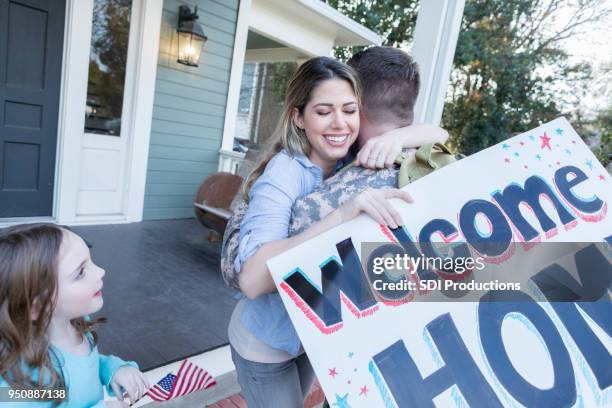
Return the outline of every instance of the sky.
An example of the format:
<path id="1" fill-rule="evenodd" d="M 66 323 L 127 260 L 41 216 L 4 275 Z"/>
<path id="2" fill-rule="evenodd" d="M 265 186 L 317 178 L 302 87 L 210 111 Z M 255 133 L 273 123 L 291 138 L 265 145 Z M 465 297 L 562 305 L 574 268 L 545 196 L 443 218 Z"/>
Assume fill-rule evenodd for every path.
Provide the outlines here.
<path id="1" fill-rule="evenodd" d="M 589 82 L 587 93 L 585 97 L 580 104 L 580 108 L 588 113 L 593 113 L 598 110 L 611 105 L 612 89 L 612 72 L 605 78 L 601 73 L 602 64 L 612 64 L 612 16 L 605 20 L 587 27 L 588 32 L 569 38 L 562 43 L 563 48 L 574 58 L 578 60 L 587 60 L 591 62 L 594 68 L 593 75 L 593 80 Z M 571 17 L 573 10 L 569 8 L 559 11 L 559 18 L 557 22 L 559 27 Z M 605 0 L 606 6 L 612 7 L 612 0 Z"/>

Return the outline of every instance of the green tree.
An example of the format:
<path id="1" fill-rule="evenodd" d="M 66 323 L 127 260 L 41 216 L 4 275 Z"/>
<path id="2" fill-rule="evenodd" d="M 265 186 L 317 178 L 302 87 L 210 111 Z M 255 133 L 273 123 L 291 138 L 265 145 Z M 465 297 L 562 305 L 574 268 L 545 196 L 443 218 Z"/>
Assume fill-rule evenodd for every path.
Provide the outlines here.
<path id="1" fill-rule="evenodd" d="M 323 0 L 328 4 L 349 17 L 379 34 L 383 39 L 382 45 L 396 47 L 409 47 L 412 42 L 413 33 L 418 13 L 419 0 Z M 364 48 L 362 45 L 354 47 L 337 47 L 334 51 L 336 57 L 345 62 L 356 52 Z"/>
<path id="2" fill-rule="evenodd" d="M 598 159 L 604 166 L 608 166 L 612 159 L 612 105 L 606 109 L 599 112 L 596 118 L 594 126 L 599 131 L 599 144 L 595 149 L 595 154 L 597 155 Z"/>
<path id="3" fill-rule="evenodd" d="M 450 132 L 450 145 L 465 154 L 470 154 L 558 116 L 577 104 L 581 96 L 585 93 L 584 80 L 591 75 L 591 66 L 586 62 L 571 62 L 562 46 L 562 41 L 588 29 L 589 23 L 610 15 L 610 9 L 604 0 L 549 0 L 545 2 L 533 0 L 466 0 L 465 8 L 441 125 Z M 411 44 L 417 14 L 418 0 L 393 1 L 379 0 L 327 0 L 328 4 L 381 35 L 385 45 L 406 47 Z M 562 26 L 557 26 L 562 8 L 572 7 L 573 13 Z M 335 51 L 338 57 L 345 60 L 355 49 L 341 48 Z"/>
<path id="4" fill-rule="evenodd" d="M 586 62 L 572 63 L 561 42 L 598 17 L 593 11 L 602 5 L 597 2 L 587 2 L 579 4 L 575 15 L 563 26 L 555 30 L 551 26 L 553 17 L 567 1 L 553 0 L 544 5 L 540 1 L 528 0 L 468 0 L 465 5 L 464 16 L 457 46 L 442 122 L 451 134 L 451 145 L 466 154 L 473 153 L 518 133 L 525 131 L 564 113 L 577 105 L 586 92 L 585 81 L 591 74 L 590 64 Z"/>

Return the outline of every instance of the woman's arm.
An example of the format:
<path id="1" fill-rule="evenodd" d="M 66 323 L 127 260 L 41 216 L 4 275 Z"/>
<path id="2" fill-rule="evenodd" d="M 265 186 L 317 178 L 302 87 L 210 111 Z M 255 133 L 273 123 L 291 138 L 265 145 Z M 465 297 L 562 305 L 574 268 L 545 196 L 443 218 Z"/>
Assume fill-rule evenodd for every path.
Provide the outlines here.
<path id="1" fill-rule="evenodd" d="M 417 124 L 395 129 L 387 132 L 380 136 L 396 137 L 401 140 L 402 148 L 417 148 L 428 143 L 445 143 L 449 136 L 448 132 L 441 127 L 429 124 Z"/>
<path id="2" fill-rule="evenodd" d="M 356 165 L 360 165 L 367 168 L 378 169 L 392 166 L 395 159 L 402 151 L 402 149 L 413 148 L 417 148 L 425 144 L 432 143 L 443 143 L 447 140 L 449 136 L 447 131 L 435 125 L 423 124 L 417 124 L 391 130 L 381 135 L 371 138 L 359 151 L 356 158 Z"/>
<path id="3" fill-rule="evenodd" d="M 263 294 L 275 291 L 275 283 L 267 267 L 266 262 L 273 257 L 282 253 L 334 227 L 350 220 L 362 212 L 371 216 L 377 223 L 388 225 L 392 228 L 396 228 L 403 223 L 402 218 L 388 200 L 390 198 L 399 198 L 411 203 L 413 198 L 406 192 L 398 189 L 390 189 L 378 190 L 368 189 L 346 203 L 300 234 L 288 238 L 267 243 L 263 245 L 243 263 L 239 278 L 239 283 L 241 290 L 248 298 L 253 299 Z"/>

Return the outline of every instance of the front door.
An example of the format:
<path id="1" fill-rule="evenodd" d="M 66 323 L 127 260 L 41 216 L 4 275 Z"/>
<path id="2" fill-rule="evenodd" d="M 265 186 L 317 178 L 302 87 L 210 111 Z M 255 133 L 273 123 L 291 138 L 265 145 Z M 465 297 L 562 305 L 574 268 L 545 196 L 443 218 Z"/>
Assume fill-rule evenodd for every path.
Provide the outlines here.
<path id="1" fill-rule="evenodd" d="M 17 217 L 52 216 L 59 102 L 64 28 L 65 0 L 0 0 L 0 218 Z"/>

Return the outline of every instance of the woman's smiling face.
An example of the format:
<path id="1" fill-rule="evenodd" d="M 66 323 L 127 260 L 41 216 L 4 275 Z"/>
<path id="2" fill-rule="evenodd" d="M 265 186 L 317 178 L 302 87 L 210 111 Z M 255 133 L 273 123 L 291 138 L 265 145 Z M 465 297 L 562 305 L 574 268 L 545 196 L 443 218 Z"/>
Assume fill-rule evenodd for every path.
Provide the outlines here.
<path id="1" fill-rule="evenodd" d="M 301 114 L 295 108 L 293 118 L 296 124 L 305 131 L 308 140 L 311 146 L 311 151 L 309 158 L 313 163 L 323 168 L 333 165 L 338 160 L 346 156 L 350 147 L 357 137 L 359 132 L 359 110 L 358 101 L 349 82 L 337 78 L 333 78 L 322 82 L 314 88 L 309 101 Z"/>

